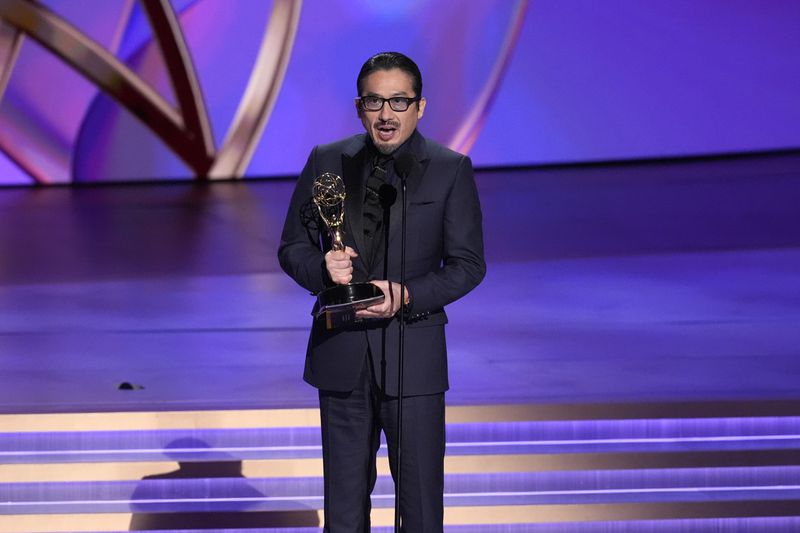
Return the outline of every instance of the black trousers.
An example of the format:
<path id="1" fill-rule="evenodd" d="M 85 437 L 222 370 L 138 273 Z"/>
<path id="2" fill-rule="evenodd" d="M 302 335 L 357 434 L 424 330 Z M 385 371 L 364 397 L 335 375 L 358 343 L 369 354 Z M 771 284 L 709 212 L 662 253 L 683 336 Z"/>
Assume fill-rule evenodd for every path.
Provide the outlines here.
<path id="1" fill-rule="evenodd" d="M 368 533 L 370 529 L 370 495 L 376 481 L 376 454 L 380 445 L 380 431 L 384 431 L 388 445 L 392 477 L 396 479 L 397 398 L 384 395 L 374 381 L 369 362 L 365 361 L 358 387 L 349 393 L 319 390 L 322 433 L 324 473 L 324 531 L 331 533 Z M 403 531 L 410 533 L 441 533 L 443 529 L 443 500 L 445 433 L 444 393 L 406 397 L 403 401 L 402 456 L 401 460 L 402 474 L 400 509 Z"/>

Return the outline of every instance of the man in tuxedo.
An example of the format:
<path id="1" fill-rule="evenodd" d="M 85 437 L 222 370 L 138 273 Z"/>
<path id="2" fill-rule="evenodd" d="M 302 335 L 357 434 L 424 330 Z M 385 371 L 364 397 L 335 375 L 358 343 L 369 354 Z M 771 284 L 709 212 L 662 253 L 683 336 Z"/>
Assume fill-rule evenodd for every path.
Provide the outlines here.
<path id="1" fill-rule="evenodd" d="M 325 530 L 334 533 L 369 532 L 370 495 L 376 480 L 375 458 L 383 430 L 387 438 L 392 475 L 396 478 L 395 449 L 397 430 L 399 313 L 402 297 L 406 304 L 400 512 L 404 531 L 416 533 L 442 532 L 445 434 L 444 393 L 448 388 L 444 306 L 467 294 L 485 275 L 481 212 L 470 159 L 423 137 L 415 128 L 426 107 L 419 68 L 411 59 L 394 51 L 368 58 L 357 77 L 356 110 L 366 132 L 313 149 L 297 183 L 286 218 L 279 249 L 280 266 L 300 285 L 314 294 L 340 283 L 372 282 L 385 294 L 383 302 L 357 312 L 355 323 L 329 330 L 322 318 L 313 321 L 306 356 L 304 379 L 319 390 L 322 432 L 325 496 Z M 311 201 L 314 178 L 328 171 L 343 177 L 346 193 L 345 205 L 344 250 L 332 251 L 330 238 Z M 406 291 L 399 293 L 402 196 L 398 169 L 407 182 Z M 411 170 L 393 168 L 401 154 L 411 154 Z"/>

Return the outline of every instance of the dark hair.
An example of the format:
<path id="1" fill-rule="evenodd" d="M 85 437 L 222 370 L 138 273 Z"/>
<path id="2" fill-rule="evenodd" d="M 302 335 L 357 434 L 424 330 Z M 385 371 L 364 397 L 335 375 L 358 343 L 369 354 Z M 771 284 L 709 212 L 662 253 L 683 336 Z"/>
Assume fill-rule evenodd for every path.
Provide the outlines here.
<path id="1" fill-rule="evenodd" d="M 397 52 L 381 52 L 369 58 L 363 65 L 358 75 L 357 82 L 357 87 L 358 95 L 361 96 L 363 80 L 372 73 L 379 70 L 385 70 L 398 69 L 410 75 L 412 79 L 412 88 L 416 97 L 422 97 L 422 77 L 419 68 L 413 60 L 401 53 Z"/>

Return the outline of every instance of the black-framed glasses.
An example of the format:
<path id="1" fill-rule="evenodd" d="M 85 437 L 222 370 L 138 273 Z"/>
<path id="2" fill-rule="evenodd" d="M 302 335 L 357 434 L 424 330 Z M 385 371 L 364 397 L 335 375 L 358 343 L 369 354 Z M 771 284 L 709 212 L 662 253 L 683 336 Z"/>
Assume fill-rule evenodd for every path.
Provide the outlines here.
<path id="1" fill-rule="evenodd" d="M 421 97 L 398 97 L 384 98 L 376 96 L 363 96 L 359 98 L 362 109 L 369 111 L 380 111 L 386 102 L 388 102 L 391 109 L 396 112 L 403 112 L 407 110 L 411 104 L 411 103 L 420 101 Z"/>

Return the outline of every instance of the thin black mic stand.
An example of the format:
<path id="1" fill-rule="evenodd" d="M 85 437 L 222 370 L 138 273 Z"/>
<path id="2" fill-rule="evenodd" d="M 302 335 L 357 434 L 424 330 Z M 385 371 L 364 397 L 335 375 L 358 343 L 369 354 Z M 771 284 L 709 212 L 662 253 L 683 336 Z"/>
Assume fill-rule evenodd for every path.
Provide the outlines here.
<path id="1" fill-rule="evenodd" d="M 396 466 L 397 470 L 395 488 L 395 533 L 400 533 L 400 502 L 402 470 L 401 466 L 402 448 L 402 433 L 404 361 L 404 342 L 406 317 L 405 294 L 406 241 L 407 197 L 407 190 L 406 175 L 400 175 L 401 181 L 402 203 L 401 230 L 401 253 L 400 276 L 400 297 L 401 301 L 399 323 L 398 383 L 397 388 L 398 397 L 397 408 L 397 431 L 396 454 Z"/>
<path id="2" fill-rule="evenodd" d="M 401 182 L 402 202 L 401 231 L 400 280 L 400 299 L 398 372 L 397 393 L 398 397 L 397 408 L 396 461 L 395 492 L 395 533 L 399 533 L 401 520 L 400 507 L 402 471 L 402 439 L 404 359 L 404 343 L 406 319 L 406 253 L 407 227 L 407 208 L 408 204 L 407 191 L 407 179 L 410 174 L 420 171 L 420 165 L 414 156 L 409 151 L 399 155 L 395 162 L 395 170 Z"/>

